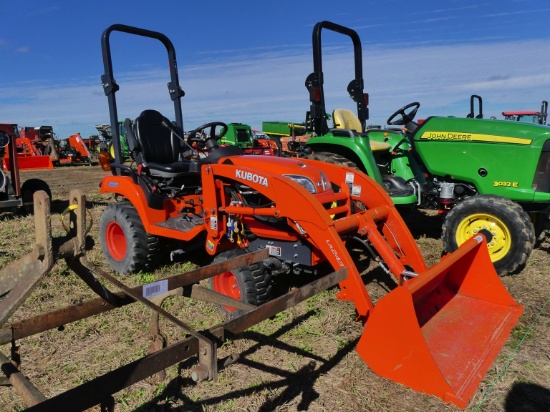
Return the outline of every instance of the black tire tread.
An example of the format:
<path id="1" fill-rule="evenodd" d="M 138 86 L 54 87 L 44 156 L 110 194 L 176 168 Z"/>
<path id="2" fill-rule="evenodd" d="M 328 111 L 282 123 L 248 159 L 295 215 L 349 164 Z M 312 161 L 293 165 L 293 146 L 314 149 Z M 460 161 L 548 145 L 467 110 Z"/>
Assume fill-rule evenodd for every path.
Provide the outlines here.
<path id="1" fill-rule="evenodd" d="M 23 209 L 25 213 L 32 214 L 34 213 L 34 205 L 33 201 L 34 193 L 41 190 L 45 192 L 48 196 L 51 204 L 52 198 L 52 194 L 50 189 L 47 183 L 40 179 L 33 178 L 25 181 L 21 187 L 21 195 L 23 203 Z M 27 205 L 30 201 L 30 203 L 27 207 Z"/>
<path id="2" fill-rule="evenodd" d="M 347 166 L 347 167 L 359 169 L 356 163 L 339 154 L 328 152 L 318 152 L 307 156 L 309 159 L 321 161 L 328 163 L 337 165 L 342 166 Z"/>
<path id="3" fill-rule="evenodd" d="M 129 201 L 122 201 L 117 203 L 109 205 L 102 214 L 100 221 L 100 233 L 101 245 L 108 262 L 113 269 L 119 272 L 126 274 L 136 273 L 142 270 L 154 268 L 158 258 L 160 242 L 158 237 L 148 234 L 145 230 L 137 211 Z M 121 263 L 109 257 L 105 243 L 104 229 L 110 220 L 116 217 L 128 223 L 130 231 L 127 235 L 127 240 L 128 252 L 132 254 Z"/>
<path id="4" fill-rule="evenodd" d="M 234 276 L 241 279 L 245 289 L 241 291 L 241 300 L 242 302 L 257 306 L 264 304 L 271 298 L 272 286 L 272 275 L 266 266 L 261 262 L 257 262 L 250 265 L 242 267 L 240 269 L 233 271 Z M 237 256 L 244 255 L 246 251 L 242 249 L 233 249 L 222 252 L 214 258 L 214 263 L 224 261 Z M 224 308 L 220 306 L 221 311 L 232 316 L 237 316 L 242 312 L 238 311 L 232 312 L 227 312 Z M 212 281 L 210 277 L 210 287 L 213 288 Z"/>
<path id="5" fill-rule="evenodd" d="M 500 276 L 516 273 L 524 267 L 528 258 L 531 254 L 535 244 L 535 233 L 533 225 L 528 215 L 520 205 L 507 198 L 495 195 L 476 195 L 460 203 L 449 212 L 443 223 L 441 237 L 446 252 L 452 252 L 458 248 L 456 241 L 456 228 L 459 222 L 471 214 L 481 212 L 488 213 L 492 213 L 501 220 L 510 222 L 509 228 L 513 237 L 511 249 L 510 253 L 498 261 L 493 262 L 496 270 Z"/>

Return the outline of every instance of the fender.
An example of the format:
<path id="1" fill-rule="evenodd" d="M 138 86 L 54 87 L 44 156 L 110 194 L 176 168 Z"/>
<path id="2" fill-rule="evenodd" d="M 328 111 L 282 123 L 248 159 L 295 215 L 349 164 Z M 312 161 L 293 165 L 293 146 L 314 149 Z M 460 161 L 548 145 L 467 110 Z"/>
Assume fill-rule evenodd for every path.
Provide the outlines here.
<path id="1" fill-rule="evenodd" d="M 130 202 L 136 209 L 146 232 L 152 235 L 174 238 L 185 241 L 189 241 L 195 238 L 200 232 L 204 231 L 204 227 L 199 225 L 187 232 L 183 232 L 159 226 L 156 224 L 164 222 L 171 217 L 178 216 L 178 203 L 169 199 L 164 199 L 164 209 L 154 209 L 149 207 L 146 202 L 146 197 L 141 187 L 137 184 L 135 184 L 132 178 L 128 176 L 105 176 L 102 181 L 100 187 L 100 193 L 111 193 L 122 196 Z M 198 196 L 195 204 L 199 205 Z M 198 213 L 203 210 L 197 210 Z"/>

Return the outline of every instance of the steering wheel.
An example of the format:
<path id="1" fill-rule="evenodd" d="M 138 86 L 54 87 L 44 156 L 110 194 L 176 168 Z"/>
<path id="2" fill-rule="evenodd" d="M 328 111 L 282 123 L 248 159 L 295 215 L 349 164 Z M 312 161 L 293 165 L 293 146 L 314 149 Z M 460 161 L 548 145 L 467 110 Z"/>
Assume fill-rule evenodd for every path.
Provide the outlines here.
<path id="1" fill-rule="evenodd" d="M 8 134 L 6 132 L 2 131 L 0 131 L 0 149 L 6 147 L 9 143 L 10 139 Z"/>
<path id="2" fill-rule="evenodd" d="M 228 127 L 226 123 L 220 122 L 210 122 L 188 132 L 187 140 L 189 144 L 196 143 L 200 146 L 206 148 L 209 152 L 218 146 L 217 140 L 224 136 L 228 132 Z M 216 128 L 218 127 L 222 128 L 219 134 L 216 134 Z"/>
<path id="3" fill-rule="evenodd" d="M 387 124 L 392 125 L 405 125 L 410 122 L 413 121 L 420 106 L 420 102 L 413 102 L 399 109 L 390 116 L 387 121 Z M 401 118 L 394 119 L 399 116 Z M 408 109 L 412 109 L 408 112 L 407 111 Z"/>

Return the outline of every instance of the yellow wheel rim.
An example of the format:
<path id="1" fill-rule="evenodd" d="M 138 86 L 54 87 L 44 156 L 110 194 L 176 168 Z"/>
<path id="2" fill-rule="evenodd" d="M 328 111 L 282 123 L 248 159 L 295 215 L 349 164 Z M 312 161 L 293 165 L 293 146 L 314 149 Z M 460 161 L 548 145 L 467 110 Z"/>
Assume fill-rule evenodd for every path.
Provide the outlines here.
<path id="1" fill-rule="evenodd" d="M 460 223 L 457 228 L 456 237 L 457 244 L 459 246 L 471 237 L 480 233 L 485 235 L 490 256 L 492 263 L 502 259 L 510 251 L 512 239 L 511 234 L 507 226 L 504 222 L 492 215 L 483 213 L 477 213 L 470 215 L 462 221 Z"/>
<path id="2" fill-rule="evenodd" d="M 114 145 L 111 143 L 109 146 L 109 152 L 112 159 L 115 159 L 115 154 Z"/>

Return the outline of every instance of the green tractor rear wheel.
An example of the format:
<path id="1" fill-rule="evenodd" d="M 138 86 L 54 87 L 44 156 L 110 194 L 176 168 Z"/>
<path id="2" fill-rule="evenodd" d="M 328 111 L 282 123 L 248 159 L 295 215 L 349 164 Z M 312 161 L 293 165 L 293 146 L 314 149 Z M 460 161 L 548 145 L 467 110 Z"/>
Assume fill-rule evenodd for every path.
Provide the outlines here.
<path id="1" fill-rule="evenodd" d="M 442 230 L 443 245 L 446 252 L 451 252 L 457 249 L 460 245 L 473 236 L 481 233 L 486 237 L 489 254 L 497 272 L 501 276 L 521 270 L 525 264 L 533 249 L 535 242 L 534 228 L 527 213 L 516 203 L 506 198 L 492 195 L 478 195 L 467 199 L 456 206 L 447 214 Z"/>
<path id="2" fill-rule="evenodd" d="M 341 166 L 346 166 L 352 168 L 359 169 L 356 163 L 339 154 L 327 152 L 318 152 L 307 156 L 307 158 Z"/>
<path id="3" fill-rule="evenodd" d="M 344 166 L 360 170 L 356 163 L 341 155 L 329 152 L 319 152 L 306 156 L 312 160 L 316 160 L 340 166 Z M 366 210 L 366 206 L 356 199 L 353 203 L 358 210 Z"/>

